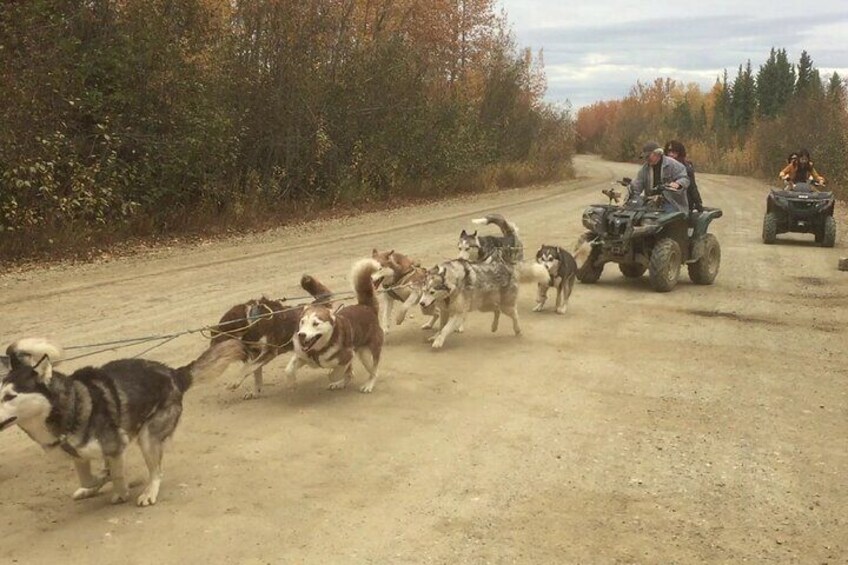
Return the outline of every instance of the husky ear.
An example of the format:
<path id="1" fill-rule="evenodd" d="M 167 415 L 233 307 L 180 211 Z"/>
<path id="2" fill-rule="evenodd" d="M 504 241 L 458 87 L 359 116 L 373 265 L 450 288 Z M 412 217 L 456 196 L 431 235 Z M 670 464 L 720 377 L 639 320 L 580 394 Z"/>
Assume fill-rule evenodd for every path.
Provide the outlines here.
<path id="1" fill-rule="evenodd" d="M 464 228 L 461 232 L 460 237 L 462 238 L 467 236 L 468 235 L 465 229 Z"/>
<path id="2" fill-rule="evenodd" d="M 478 233 L 476 229 L 473 233 L 474 234 L 470 234 L 470 236 L 475 238 L 477 237 L 477 233 Z"/>
<path id="3" fill-rule="evenodd" d="M 46 384 L 49 383 L 52 378 L 52 364 L 46 354 L 33 366 L 33 370 L 38 374 L 40 378 L 39 380 Z"/>
<path id="4" fill-rule="evenodd" d="M 7 371 L 11 369 L 11 365 L 10 358 L 7 356 L 0 356 L 0 369 L 5 370 Z"/>
<path id="5" fill-rule="evenodd" d="M 377 249 L 376 248 L 372 248 L 372 258 L 377 258 L 379 255 L 379 253 Z"/>

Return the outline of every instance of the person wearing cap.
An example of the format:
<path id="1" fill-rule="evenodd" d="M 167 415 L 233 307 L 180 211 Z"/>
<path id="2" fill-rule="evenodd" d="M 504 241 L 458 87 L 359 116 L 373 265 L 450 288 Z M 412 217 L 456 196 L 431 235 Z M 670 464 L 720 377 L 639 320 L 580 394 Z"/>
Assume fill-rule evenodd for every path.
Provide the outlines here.
<path id="1" fill-rule="evenodd" d="M 699 211 L 703 210 L 703 203 L 695 178 L 695 172 L 694 165 L 687 157 L 686 149 L 683 143 L 677 140 L 670 140 L 666 142 L 664 152 L 667 156 L 679 162 L 685 166 L 689 180 L 689 185 L 687 189 L 687 195 L 690 211 Z"/>
<path id="2" fill-rule="evenodd" d="M 662 148 L 657 142 L 648 142 L 643 146 L 640 157 L 645 161 L 631 184 L 631 198 L 639 196 L 644 190 L 663 186 L 662 194 L 663 210 L 670 212 L 675 211 L 690 212 L 686 192 L 690 183 L 685 166 L 672 158 L 665 156 Z"/>

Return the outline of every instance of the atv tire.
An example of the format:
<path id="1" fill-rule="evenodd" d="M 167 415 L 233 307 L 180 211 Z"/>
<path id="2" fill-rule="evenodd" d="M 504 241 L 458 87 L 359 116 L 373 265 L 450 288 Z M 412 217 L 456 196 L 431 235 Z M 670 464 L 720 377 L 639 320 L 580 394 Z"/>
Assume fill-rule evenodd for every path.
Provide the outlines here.
<path id="1" fill-rule="evenodd" d="M 648 268 L 640 263 L 619 263 L 619 269 L 624 277 L 631 278 L 638 278 L 642 276 Z"/>
<path id="2" fill-rule="evenodd" d="M 675 287 L 678 281 L 680 268 L 682 263 L 682 255 L 680 247 L 675 240 L 668 238 L 663 238 L 657 242 L 651 253 L 648 270 L 650 283 L 654 290 L 658 292 L 669 292 Z"/>
<path id="3" fill-rule="evenodd" d="M 778 221 L 778 218 L 776 214 L 770 212 L 765 215 L 763 225 L 762 239 L 765 244 L 774 244 L 776 241 Z"/>
<path id="4" fill-rule="evenodd" d="M 698 261 L 687 265 L 690 279 L 693 283 L 703 285 L 712 285 L 719 271 L 721 256 L 721 251 L 719 243 L 716 237 L 712 234 L 705 234 L 703 241 L 703 251 L 701 256 Z"/>
<path id="5" fill-rule="evenodd" d="M 824 247 L 834 247 L 836 240 L 836 221 L 832 216 L 828 216 L 825 220 L 824 226 L 822 232 L 822 238 L 820 244 Z"/>
<path id="6" fill-rule="evenodd" d="M 585 262 L 577 272 L 577 279 L 584 284 L 592 284 L 597 282 L 600 278 L 603 272 L 604 264 L 596 266 L 594 264 L 598 257 L 599 253 L 595 248 L 590 254 Z"/>

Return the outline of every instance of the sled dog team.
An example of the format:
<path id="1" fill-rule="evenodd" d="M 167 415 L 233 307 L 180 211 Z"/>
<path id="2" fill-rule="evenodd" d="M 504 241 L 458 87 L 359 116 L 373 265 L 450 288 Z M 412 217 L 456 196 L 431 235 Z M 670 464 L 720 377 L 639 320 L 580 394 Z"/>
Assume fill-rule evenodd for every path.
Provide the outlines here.
<path id="1" fill-rule="evenodd" d="M 130 497 L 124 470 L 124 450 L 136 439 L 148 468 L 149 480 L 136 500 L 139 506 L 155 505 L 160 490 L 164 444 L 177 427 L 182 411 L 182 399 L 194 381 L 218 378 L 233 362 L 244 364 L 235 389 L 252 373 L 255 385 L 246 398 L 261 395 L 264 365 L 283 353 L 294 351 L 285 371 L 288 383 L 294 385 L 298 370 L 305 365 L 330 370 L 330 389 L 344 389 L 352 379 L 353 358 L 357 357 L 369 375 L 360 390 L 369 394 L 377 381 L 385 334 L 390 328 L 395 302 L 399 303 L 393 322 L 400 325 L 416 304 L 429 319 L 421 328 L 435 330 L 431 347 L 440 349 L 453 332 L 462 332 L 468 311 L 492 312 L 491 331 L 497 331 L 502 313 L 511 319 L 514 334 L 521 334 L 517 305 L 519 281 L 534 281 L 539 285 L 534 311 L 542 311 L 551 287 L 556 291 L 556 312 L 564 315 L 584 250 L 579 247 L 577 260 L 562 247 L 542 245 L 533 263 L 526 263 L 517 228 L 497 213 L 472 221 L 480 225 L 494 224 L 501 229 L 502 236 L 484 236 L 462 230 L 458 244 L 458 257 L 425 270 L 418 262 L 396 251 L 372 251 L 372 257 L 355 262 L 350 275 L 357 304 L 334 303 L 332 291 L 313 277 L 304 274 L 300 285 L 315 299 L 309 304 L 289 308 L 283 300 L 253 299 L 231 307 L 213 328 L 210 346 L 195 360 L 179 369 L 145 359 L 122 359 L 64 374 L 52 368 L 64 355 L 60 347 L 41 338 L 23 338 L 10 345 L 3 356 L 0 386 L 0 432 L 16 424 L 46 451 L 69 456 L 73 461 L 81 486 L 72 494 L 75 500 L 94 497 L 106 483 L 112 482 L 112 503 L 123 502 Z M 92 473 L 91 462 L 104 459 L 105 471 Z"/>

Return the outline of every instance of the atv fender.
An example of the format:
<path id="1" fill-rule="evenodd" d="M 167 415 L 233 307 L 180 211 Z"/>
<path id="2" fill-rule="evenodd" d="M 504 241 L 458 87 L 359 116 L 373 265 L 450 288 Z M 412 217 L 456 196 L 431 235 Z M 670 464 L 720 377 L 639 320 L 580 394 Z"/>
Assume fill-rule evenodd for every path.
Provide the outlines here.
<path id="1" fill-rule="evenodd" d="M 723 213 L 721 209 L 713 208 L 705 208 L 700 212 L 691 212 L 689 221 L 693 231 L 692 238 L 696 240 L 703 237 L 708 231 L 710 223 L 715 219 L 722 217 Z M 696 253 L 693 245 L 693 257 L 699 257 Z"/>

